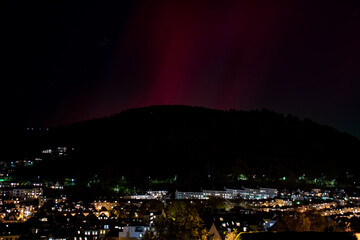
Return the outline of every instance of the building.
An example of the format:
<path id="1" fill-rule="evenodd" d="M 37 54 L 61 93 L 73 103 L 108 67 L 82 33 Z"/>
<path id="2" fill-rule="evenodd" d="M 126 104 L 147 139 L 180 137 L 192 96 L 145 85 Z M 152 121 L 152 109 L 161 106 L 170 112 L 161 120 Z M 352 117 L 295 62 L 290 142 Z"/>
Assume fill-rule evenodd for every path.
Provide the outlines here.
<path id="1" fill-rule="evenodd" d="M 25 199 L 29 200 L 38 198 L 41 195 L 43 195 L 43 190 L 40 188 L 15 188 L 12 190 L 12 194 L 11 197 L 19 198 L 21 199 Z"/>
<path id="2" fill-rule="evenodd" d="M 151 191 L 147 191 L 147 193 L 143 195 L 132 195 L 124 197 L 124 198 L 129 199 L 136 199 L 141 200 L 139 199 L 146 200 L 158 200 L 165 199 L 167 196 L 168 191 L 153 191 L 149 190 Z"/>
<path id="3" fill-rule="evenodd" d="M 277 189 L 267 188 L 260 188 L 256 189 L 248 188 L 244 188 L 242 189 L 237 189 L 215 190 L 204 190 L 201 192 L 184 192 L 176 191 L 175 196 L 176 199 L 208 199 L 211 197 L 216 197 L 226 199 L 235 199 L 240 198 L 249 200 L 253 200 L 268 199 L 276 197 L 278 193 Z"/>
<path id="4" fill-rule="evenodd" d="M 203 194 L 207 197 L 205 198 L 213 197 L 217 197 L 225 199 L 232 199 L 233 197 L 232 193 L 231 191 L 211 190 L 203 190 Z"/>
<path id="5" fill-rule="evenodd" d="M 209 198 L 205 196 L 203 192 L 181 192 L 176 190 L 175 195 L 175 199 L 207 199 Z"/>
<path id="6" fill-rule="evenodd" d="M 120 230 L 119 233 L 118 239 L 121 240 L 121 239 L 125 240 L 134 239 L 132 240 L 142 239 L 144 236 L 146 231 L 150 229 L 150 227 L 148 226 L 124 226 L 121 232 Z"/>
<path id="7" fill-rule="evenodd" d="M 13 188 L 11 189 L 1 189 L 0 192 L 0 196 L 10 198 L 16 198 L 21 201 L 24 200 L 26 201 L 35 199 L 39 198 L 39 196 L 43 195 L 43 189 L 41 188 Z"/>

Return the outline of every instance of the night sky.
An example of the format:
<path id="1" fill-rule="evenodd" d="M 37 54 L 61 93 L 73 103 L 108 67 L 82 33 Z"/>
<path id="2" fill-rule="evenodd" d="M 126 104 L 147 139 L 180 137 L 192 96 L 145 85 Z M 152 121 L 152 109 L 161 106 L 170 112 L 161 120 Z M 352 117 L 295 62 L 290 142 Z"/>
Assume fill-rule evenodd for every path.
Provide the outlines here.
<path id="1" fill-rule="evenodd" d="M 265 108 L 284 114 L 290 113 L 301 118 L 305 117 L 360 137 L 360 1 L 323 1 L 279 1 L 158 1 L 152 0 L 144 1 L 124 0 L 111 2 L 47 1 L 49 3 L 2 1 L 0 5 L 1 59 L 1 116 L 2 126 L 51 126 L 105 116 L 133 107 L 168 104 L 179 104 L 224 109 L 252 110 Z"/>

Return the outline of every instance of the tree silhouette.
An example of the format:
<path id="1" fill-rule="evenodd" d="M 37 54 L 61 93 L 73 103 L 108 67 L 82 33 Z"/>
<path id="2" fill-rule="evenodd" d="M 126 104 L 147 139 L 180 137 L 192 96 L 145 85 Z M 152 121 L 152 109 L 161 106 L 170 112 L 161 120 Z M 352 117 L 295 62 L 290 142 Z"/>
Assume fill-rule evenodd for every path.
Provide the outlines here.
<path id="1" fill-rule="evenodd" d="M 144 239 L 154 239 L 158 240 L 177 239 L 185 240 L 196 239 L 203 240 L 207 239 L 208 233 L 201 218 L 194 207 L 186 202 L 180 201 L 176 201 L 168 206 L 166 213 L 166 217 L 162 216 L 159 219 L 155 228 L 157 233 L 147 232 Z"/>
<path id="2" fill-rule="evenodd" d="M 317 232 L 334 231 L 339 232 L 343 231 L 341 227 L 334 221 L 323 216 L 318 212 L 312 211 L 304 213 L 290 213 L 286 214 L 279 219 L 274 225 L 271 229 L 271 231 L 288 231 L 301 232 L 310 231 Z"/>

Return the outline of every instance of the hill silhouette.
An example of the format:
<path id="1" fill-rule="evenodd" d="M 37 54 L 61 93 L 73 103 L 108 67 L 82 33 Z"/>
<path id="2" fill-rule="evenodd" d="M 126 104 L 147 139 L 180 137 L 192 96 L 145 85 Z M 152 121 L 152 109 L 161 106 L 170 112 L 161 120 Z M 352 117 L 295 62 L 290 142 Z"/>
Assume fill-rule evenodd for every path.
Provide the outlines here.
<path id="1" fill-rule="evenodd" d="M 244 178 L 255 181 L 254 184 L 277 185 L 282 178 L 293 185 L 302 175 L 311 178 L 336 179 L 336 183 L 351 184 L 358 179 L 354 170 L 358 167 L 360 156 L 360 140 L 350 135 L 342 133 L 331 127 L 319 124 L 308 119 L 301 120 L 295 116 L 279 114 L 268 110 L 244 111 L 230 110 L 226 111 L 186 106 L 152 106 L 142 108 L 130 109 L 108 117 L 86 121 L 56 128 L 45 134 L 24 133 L 23 142 L 27 149 L 39 149 L 49 146 L 69 146 L 75 150 L 60 162 L 49 162 L 33 170 L 33 174 L 75 176 L 80 179 L 88 179 L 99 177 L 109 184 L 116 183 L 123 175 L 134 183 L 143 184 L 151 179 L 178 179 L 181 183 L 182 188 L 191 189 L 207 186 L 220 187 L 238 187 Z"/>

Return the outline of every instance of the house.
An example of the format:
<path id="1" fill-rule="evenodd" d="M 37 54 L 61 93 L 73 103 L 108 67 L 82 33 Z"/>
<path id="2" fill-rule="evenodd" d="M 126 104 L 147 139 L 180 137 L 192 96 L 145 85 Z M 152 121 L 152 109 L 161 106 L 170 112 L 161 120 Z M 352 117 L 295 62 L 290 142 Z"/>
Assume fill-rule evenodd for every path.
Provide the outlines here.
<path id="1" fill-rule="evenodd" d="M 264 219 L 264 231 L 269 231 L 270 228 L 276 223 L 279 218 L 278 217 L 274 217 L 271 219 Z"/>
<path id="2" fill-rule="evenodd" d="M 7 215 L 3 220 L 4 223 L 16 223 L 18 222 L 18 218 L 17 214 L 13 213 L 11 213 Z"/>
<path id="3" fill-rule="evenodd" d="M 48 240 L 62 240 L 73 239 L 74 234 L 74 230 L 70 228 L 71 229 L 59 229 L 55 231 L 54 232 L 49 234 L 47 237 Z"/>
<path id="4" fill-rule="evenodd" d="M 18 235 L 0 235 L 0 240 L 17 240 L 19 239 L 21 235 L 20 234 Z"/>
<path id="5" fill-rule="evenodd" d="M 211 227 L 210 226 L 209 235 L 209 239 L 212 240 L 222 240 L 221 236 L 220 236 L 219 232 L 216 227 L 214 223 L 213 223 Z"/>
<path id="6" fill-rule="evenodd" d="M 63 189 L 63 185 L 61 185 L 58 181 L 52 186 L 51 187 L 52 189 L 61 190 Z"/>
<path id="7" fill-rule="evenodd" d="M 107 229 L 105 229 L 100 226 L 94 227 L 96 226 L 91 227 L 89 226 L 77 230 L 74 235 L 74 240 L 93 239 L 102 239 L 108 234 L 109 230 Z"/>
<path id="8" fill-rule="evenodd" d="M 149 226 L 137 225 L 131 225 L 129 226 L 125 226 L 123 227 L 123 231 L 119 231 L 118 239 L 121 240 L 136 240 L 141 239 L 143 238 L 146 231 L 150 229 L 150 227 Z"/>
<path id="9" fill-rule="evenodd" d="M 147 211 L 144 215 L 143 219 L 145 224 L 150 225 L 152 225 L 158 221 L 158 220 L 162 215 L 165 216 L 164 210 L 160 211 Z"/>
<path id="10" fill-rule="evenodd" d="M 100 217 L 100 215 L 105 215 L 107 217 L 106 220 L 110 215 L 110 211 L 108 211 L 106 207 L 102 206 L 104 207 L 100 207 L 102 208 L 98 211 Z"/>
<path id="11" fill-rule="evenodd" d="M 262 231 L 264 224 L 264 220 L 260 214 L 242 214 L 238 212 L 222 212 L 215 214 L 209 214 L 206 216 L 202 216 L 203 219 L 211 235 L 211 240 L 225 239 L 226 234 L 234 230 L 238 232 L 258 231 Z"/>

